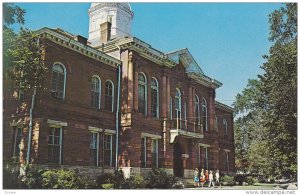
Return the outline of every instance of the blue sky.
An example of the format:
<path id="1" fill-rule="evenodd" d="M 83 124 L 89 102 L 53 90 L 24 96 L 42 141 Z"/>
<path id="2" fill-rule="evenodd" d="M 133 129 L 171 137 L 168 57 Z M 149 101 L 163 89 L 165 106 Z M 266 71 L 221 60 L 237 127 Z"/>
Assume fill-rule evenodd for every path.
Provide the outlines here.
<path id="1" fill-rule="evenodd" d="M 223 86 L 216 91 L 216 100 L 228 105 L 232 104 L 237 93 L 242 91 L 247 84 L 248 78 L 256 78 L 258 74 L 262 73 L 260 67 L 264 61 L 262 55 L 267 54 L 271 44 L 268 40 L 269 32 L 268 15 L 276 9 L 283 5 L 279 3 L 195 3 L 155 3 L 132 3 L 130 4 L 134 13 L 134 17 L 132 25 L 132 35 L 148 43 L 153 47 L 163 52 L 168 52 L 184 48 L 188 48 L 190 52 L 201 67 L 205 74 L 223 83 Z M 54 28 L 59 27 L 73 34 L 79 34 L 88 38 L 88 26 L 89 22 L 88 11 L 91 3 L 15 3 L 26 10 L 25 21 L 25 27 L 34 30 L 44 27 Z"/>

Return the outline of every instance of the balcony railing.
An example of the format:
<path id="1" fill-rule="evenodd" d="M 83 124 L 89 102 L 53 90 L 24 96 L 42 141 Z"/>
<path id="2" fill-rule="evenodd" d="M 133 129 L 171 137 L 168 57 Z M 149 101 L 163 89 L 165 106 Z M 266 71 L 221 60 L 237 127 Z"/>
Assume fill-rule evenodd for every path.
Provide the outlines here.
<path id="1" fill-rule="evenodd" d="M 203 126 L 199 123 L 189 121 L 178 118 L 175 118 L 170 120 L 170 129 L 178 129 L 191 132 L 203 134 Z"/>

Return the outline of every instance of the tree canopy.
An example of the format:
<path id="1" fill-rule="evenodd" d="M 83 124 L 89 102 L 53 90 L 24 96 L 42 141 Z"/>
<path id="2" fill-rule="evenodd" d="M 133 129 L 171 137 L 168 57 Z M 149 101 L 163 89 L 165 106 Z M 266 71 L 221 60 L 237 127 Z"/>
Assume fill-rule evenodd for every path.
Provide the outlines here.
<path id="1" fill-rule="evenodd" d="M 269 15 L 270 31 L 270 40 L 273 44 L 270 49 L 268 55 L 262 56 L 266 61 L 261 67 L 264 71 L 263 75 L 258 75 L 258 78 L 249 80 L 248 85 L 242 92 L 236 96 L 235 108 L 238 118 L 235 125 L 236 131 L 237 161 L 241 162 L 240 158 L 246 159 L 248 163 L 248 170 L 258 173 L 265 173 L 271 176 L 285 176 L 296 175 L 297 171 L 297 3 L 286 3 L 284 6 Z M 246 144 L 248 148 L 241 148 Z"/>

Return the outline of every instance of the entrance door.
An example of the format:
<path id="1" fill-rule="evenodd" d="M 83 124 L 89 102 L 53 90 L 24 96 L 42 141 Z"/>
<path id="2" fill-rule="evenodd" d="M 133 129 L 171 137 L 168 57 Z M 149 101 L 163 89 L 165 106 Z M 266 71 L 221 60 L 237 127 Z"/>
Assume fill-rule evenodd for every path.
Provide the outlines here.
<path id="1" fill-rule="evenodd" d="M 183 177 L 184 170 L 183 169 L 182 155 L 182 153 L 181 148 L 179 143 L 174 143 L 173 150 L 173 171 L 175 176 L 179 177 Z"/>

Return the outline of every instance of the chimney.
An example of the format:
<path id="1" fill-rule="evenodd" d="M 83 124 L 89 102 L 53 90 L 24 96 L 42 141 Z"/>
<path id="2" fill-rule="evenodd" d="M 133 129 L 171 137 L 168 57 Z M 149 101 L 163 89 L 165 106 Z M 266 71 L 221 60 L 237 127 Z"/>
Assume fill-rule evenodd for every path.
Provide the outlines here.
<path id="1" fill-rule="evenodd" d="M 85 45 L 87 45 L 87 38 L 84 37 L 80 35 L 77 35 L 75 38 L 75 40 Z"/>
<path id="2" fill-rule="evenodd" d="M 107 43 L 111 38 L 111 26 L 112 26 L 111 22 L 107 21 L 108 22 L 105 22 L 101 24 L 100 25 L 100 30 L 101 36 L 100 34 L 101 39 L 101 43 Z"/>

